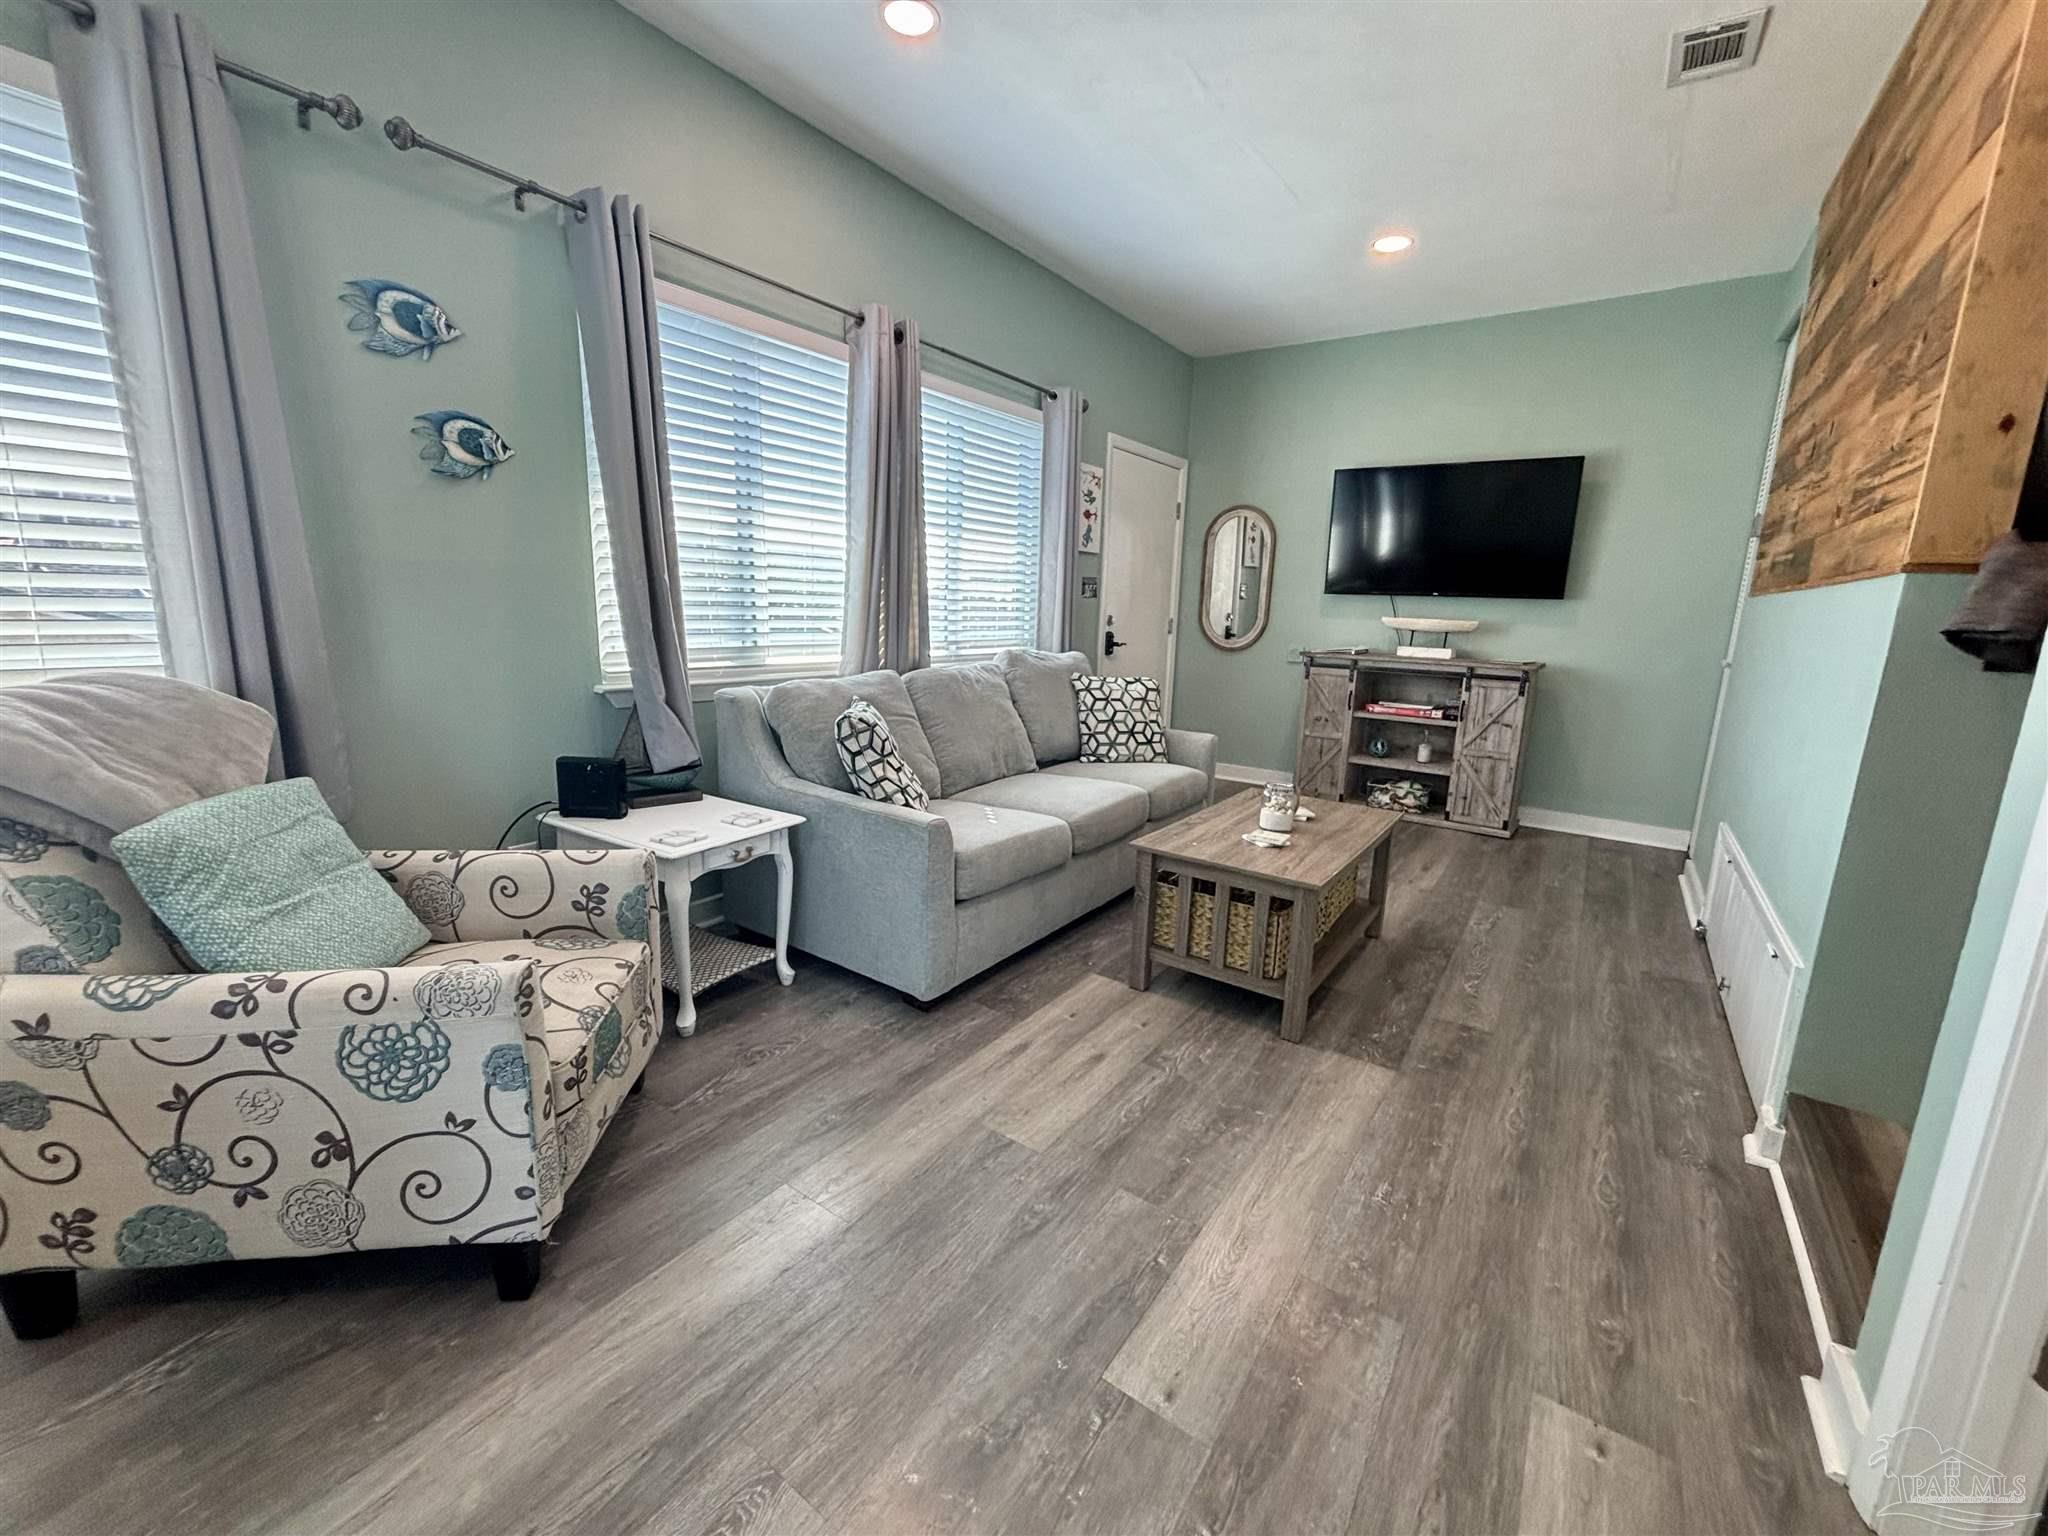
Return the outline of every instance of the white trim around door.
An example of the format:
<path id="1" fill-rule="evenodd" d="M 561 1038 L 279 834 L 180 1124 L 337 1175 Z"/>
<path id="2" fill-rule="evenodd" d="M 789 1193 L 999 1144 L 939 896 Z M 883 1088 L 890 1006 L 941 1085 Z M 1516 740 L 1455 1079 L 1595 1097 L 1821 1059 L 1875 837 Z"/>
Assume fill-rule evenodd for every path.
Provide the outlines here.
<path id="1" fill-rule="evenodd" d="M 1928 1530 L 1931 1518 L 1954 1529 L 2026 1531 L 2041 1505 L 2040 1471 L 2048 1433 L 2035 1375 L 2048 1325 L 2048 1118 L 2041 1113 L 2041 1089 L 2048 1076 L 2048 796 L 2036 818 L 1898 1310 L 1847 1479 L 1857 1511 L 1883 1536 Z M 1931 1459 L 1955 1458 L 1977 1500 L 1953 1497 L 1932 1508 L 1913 1479 Z"/>
<path id="2" fill-rule="evenodd" d="M 1168 639 L 1165 674 L 1161 680 L 1164 718 L 1171 723 L 1179 631 L 1183 561 L 1187 527 L 1186 513 L 1187 459 L 1111 432 L 1106 439 L 1104 459 L 1104 503 L 1101 589 L 1104 595 L 1097 617 L 1096 654 L 1099 666 L 1110 610 L 1106 595 L 1113 589 L 1110 576 L 1117 549 L 1115 533 L 1115 460 L 1119 451 L 1177 470 L 1177 505 L 1172 574 L 1168 610 Z"/>

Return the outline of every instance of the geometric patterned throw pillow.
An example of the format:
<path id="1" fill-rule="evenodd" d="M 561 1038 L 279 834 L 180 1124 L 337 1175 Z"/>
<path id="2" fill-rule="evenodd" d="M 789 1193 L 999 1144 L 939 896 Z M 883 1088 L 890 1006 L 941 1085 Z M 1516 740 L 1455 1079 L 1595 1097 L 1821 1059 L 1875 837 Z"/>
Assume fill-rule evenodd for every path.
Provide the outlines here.
<path id="1" fill-rule="evenodd" d="M 887 722 L 874 706 L 857 697 L 835 721 L 835 743 L 839 759 L 857 791 L 866 798 L 918 810 L 927 809 L 930 796 L 919 778 L 901 756 Z"/>
<path id="2" fill-rule="evenodd" d="M 1155 678 L 1078 675 L 1072 678 L 1077 701 L 1081 762 L 1122 763 L 1158 762 L 1166 758 L 1166 738 L 1162 715 L 1162 690 Z"/>

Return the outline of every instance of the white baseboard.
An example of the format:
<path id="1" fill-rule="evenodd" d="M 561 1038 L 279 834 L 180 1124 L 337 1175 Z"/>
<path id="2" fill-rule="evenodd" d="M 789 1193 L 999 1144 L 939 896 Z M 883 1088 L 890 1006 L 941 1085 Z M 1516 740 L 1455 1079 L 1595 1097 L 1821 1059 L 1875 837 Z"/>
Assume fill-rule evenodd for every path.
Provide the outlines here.
<path id="1" fill-rule="evenodd" d="M 1772 1105 L 1767 1103 L 1759 1108 L 1757 1123 L 1751 1137 L 1758 1155 L 1763 1159 L 1773 1163 L 1780 1162 L 1785 1135 L 1784 1125 L 1780 1122 Z"/>
<path id="2" fill-rule="evenodd" d="M 721 891 L 709 895 L 694 897 L 689 904 L 688 921 L 694 927 L 711 927 L 723 920 L 723 896 Z"/>
<path id="3" fill-rule="evenodd" d="M 1688 924 L 1696 934 L 1704 934 L 1705 893 L 1699 882 L 1695 860 L 1688 857 L 1681 866 L 1678 882 Z"/>
<path id="4" fill-rule="evenodd" d="M 1215 777 L 1219 780 L 1258 786 L 1277 781 L 1292 782 L 1293 774 L 1291 769 L 1266 768 L 1254 765 L 1218 762 L 1215 768 Z"/>
<path id="5" fill-rule="evenodd" d="M 1742 1144 L 1746 1163 L 1768 1171 L 1790 1243 L 1817 1352 L 1824 1358 L 1833 1341 L 1829 1333 L 1818 1284 L 1798 1217 L 1780 1164 L 1776 1157 L 1765 1155 L 1755 1131 L 1744 1136 Z"/>
<path id="6" fill-rule="evenodd" d="M 1832 1342 L 1822 1350 L 1822 1369 L 1819 1378 L 1802 1376 L 1801 1383 L 1814 1430 L 1824 1472 L 1835 1483 L 1846 1484 L 1853 1454 L 1868 1426 L 1869 1410 L 1854 1365 L 1854 1350 Z"/>
<path id="7" fill-rule="evenodd" d="M 1666 849 L 1684 850 L 1690 842 L 1690 832 L 1683 828 L 1669 827 L 1525 806 L 1520 813 L 1521 825 L 1594 838 Z"/>
<path id="8" fill-rule="evenodd" d="M 1823 1469 L 1833 1482 L 1846 1484 L 1852 1456 L 1868 1423 L 1868 1408 L 1854 1366 L 1854 1350 L 1830 1338 L 1817 1280 L 1778 1157 L 1764 1153 L 1759 1137 L 1782 1141 L 1782 1131 L 1767 1111 L 1759 1119 L 1759 1130 L 1743 1137 L 1745 1162 L 1768 1171 L 1789 1240 L 1821 1366 L 1819 1378 L 1801 1375 L 1801 1383 Z"/>

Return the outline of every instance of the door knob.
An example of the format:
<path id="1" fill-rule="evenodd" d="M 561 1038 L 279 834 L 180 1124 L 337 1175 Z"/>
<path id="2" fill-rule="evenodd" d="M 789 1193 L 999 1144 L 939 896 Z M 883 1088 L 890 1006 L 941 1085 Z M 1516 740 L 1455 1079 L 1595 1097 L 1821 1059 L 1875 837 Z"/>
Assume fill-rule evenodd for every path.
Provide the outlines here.
<path id="1" fill-rule="evenodd" d="M 1119 644 L 1112 630 L 1105 630 L 1103 640 L 1103 652 L 1105 656 L 1113 655 Z"/>

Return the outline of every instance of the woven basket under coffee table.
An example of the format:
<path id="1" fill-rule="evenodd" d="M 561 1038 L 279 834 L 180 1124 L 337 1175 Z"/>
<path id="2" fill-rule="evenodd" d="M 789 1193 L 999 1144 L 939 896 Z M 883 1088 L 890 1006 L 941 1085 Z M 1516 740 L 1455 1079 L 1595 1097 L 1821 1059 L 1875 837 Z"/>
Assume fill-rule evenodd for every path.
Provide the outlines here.
<path id="1" fill-rule="evenodd" d="M 1315 820 L 1298 824 L 1286 849 L 1267 849 L 1243 842 L 1242 835 L 1256 828 L 1261 792 L 1249 790 L 1133 841 L 1137 859 L 1131 986 L 1146 991 L 1154 964 L 1181 969 L 1283 1000 L 1281 1037 L 1294 1042 L 1303 1038 L 1311 996 L 1341 960 L 1364 940 L 1381 932 L 1388 886 L 1392 833 L 1401 821 L 1400 813 L 1304 797 L 1300 803 L 1316 813 Z"/>

